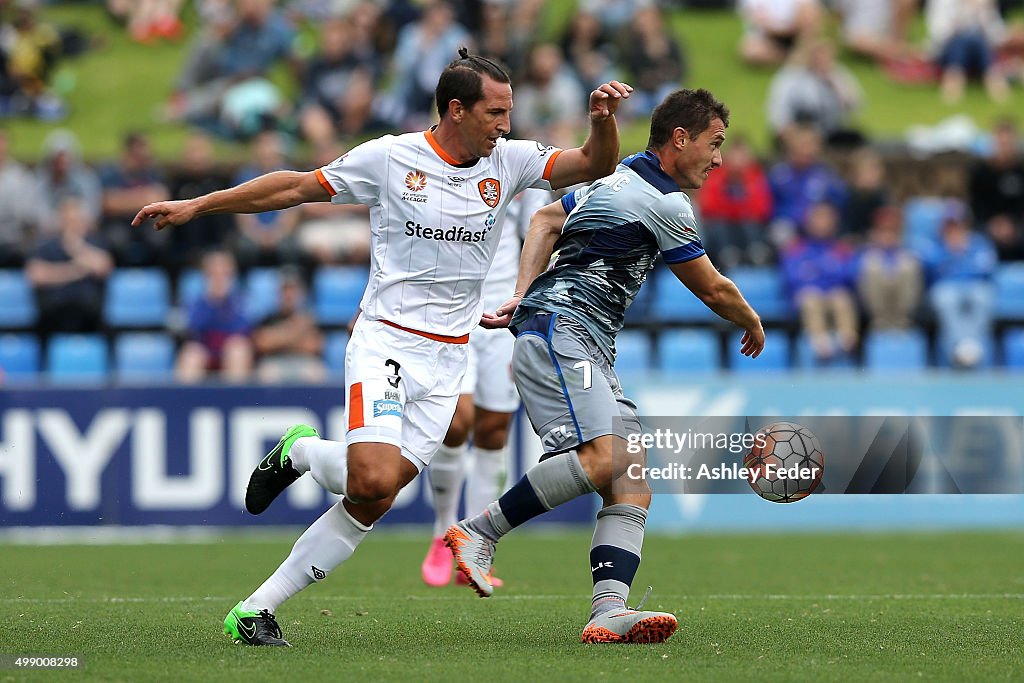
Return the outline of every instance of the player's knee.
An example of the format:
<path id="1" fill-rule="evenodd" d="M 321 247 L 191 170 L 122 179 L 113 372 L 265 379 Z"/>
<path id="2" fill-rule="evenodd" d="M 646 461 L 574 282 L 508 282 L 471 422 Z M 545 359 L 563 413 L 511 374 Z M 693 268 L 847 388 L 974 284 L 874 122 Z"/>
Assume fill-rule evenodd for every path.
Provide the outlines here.
<path id="1" fill-rule="evenodd" d="M 488 450 L 495 450 L 502 449 L 506 443 L 512 415 L 507 413 L 493 412 L 480 409 L 477 413 L 474 428 L 474 443 L 477 447 Z"/>
<path id="2" fill-rule="evenodd" d="M 461 421 L 455 417 L 443 441 L 444 445 L 451 447 L 460 446 L 468 441 L 470 425 L 468 421 Z"/>
<path id="3" fill-rule="evenodd" d="M 443 441 L 444 445 L 451 447 L 457 447 L 467 442 L 471 430 L 474 417 L 474 412 L 472 402 L 465 397 L 461 397 L 456 410 L 452 417 L 452 421 L 446 434 Z"/>
<path id="4" fill-rule="evenodd" d="M 347 497 L 359 503 L 366 503 L 384 500 L 397 493 L 400 487 L 399 483 L 400 471 L 399 466 L 392 466 L 389 460 L 385 460 L 370 458 L 350 458 L 346 493 Z"/>
<path id="5" fill-rule="evenodd" d="M 346 496 L 358 503 L 368 503 L 382 501 L 395 496 L 397 484 L 395 477 L 382 472 L 363 472 L 358 474 L 350 473 Z"/>
<path id="6" fill-rule="evenodd" d="M 504 448 L 507 439 L 508 429 L 491 429 L 493 430 L 482 432 L 474 432 L 474 445 L 479 448 L 487 450 L 498 450 Z"/>

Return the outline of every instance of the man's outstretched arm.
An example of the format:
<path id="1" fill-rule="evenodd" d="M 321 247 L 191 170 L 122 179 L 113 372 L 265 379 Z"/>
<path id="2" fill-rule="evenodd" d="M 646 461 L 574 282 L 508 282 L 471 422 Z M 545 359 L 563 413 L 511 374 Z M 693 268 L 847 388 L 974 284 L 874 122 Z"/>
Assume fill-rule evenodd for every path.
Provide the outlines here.
<path id="1" fill-rule="evenodd" d="M 199 216 L 223 213 L 257 213 L 288 208 L 308 202 L 330 200 L 330 193 L 321 183 L 317 172 L 275 171 L 228 189 L 218 191 L 187 200 L 157 202 L 143 207 L 132 221 L 132 226 L 138 226 L 149 219 L 153 219 L 156 230 L 181 225 Z"/>
<path id="2" fill-rule="evenodd" d="M 622 101 L 630 96 L 633 87 L 618 81 L 610 81 L 590 93 L 590 131 L 587 139 L 581 147 L 563 150 L 554 162 L 550 182 L 552 188 L 564 188 L 578 183 L 592 181 L 611 174 L 619 160 L 619 132 L 614 114 Z"/>
<path id="3" fill-rule="evenodd" d="M 709 308 L 721 317 L 733 323 L 746 331 L 741 341 L 743 355 L 757 358 L 765 344 L 765 335 L 759 316 L 744 298 L 740 291 L 733 282 L 718 271 L 705 254 L 695 259 L 670 265 L 671 270 L 681 282 Z"/>

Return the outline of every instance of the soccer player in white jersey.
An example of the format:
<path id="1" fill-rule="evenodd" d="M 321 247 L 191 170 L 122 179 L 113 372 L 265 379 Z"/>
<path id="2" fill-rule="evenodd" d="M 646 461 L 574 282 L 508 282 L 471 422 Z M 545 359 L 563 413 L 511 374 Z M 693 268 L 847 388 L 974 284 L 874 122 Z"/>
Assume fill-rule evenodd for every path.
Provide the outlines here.
<path id="1" fill-rule="evenodd" d="M 369 204 L 372 236 L 370 277 L 346 353 L 347 443 L 322 440 L 311 426 L 298 425 L 288 430 L 274 449 L 254 468 L 246 494 L 246 507 L 253 515 L 262 512 L 281 491 L 307 471 L 327 490 L 343 496 L 302 534 L 283 563 L 253 594 L 238 603 L 225 617 L 225 632 L 240 643 L 287 646 L 273 613 L 282 603 L 344 562 L 393 502 L 398 492 L 429 464 L 451 422 L 466 367 L 466 343 L 482 315 L 481 286 L 499 240 L 504 213 L 510 199 L 528 187 L 559 188 L 598 178 L 612 171 L 618 158 L 619 137 L 614 113 L 632 88 L 616 81 L 600 85 L 589 97 L 590 132 L 582 147 L 560 150 L 532 141 L 506 140 L 513 93 L 507 74 L 495 63 L 462 50 L 441 75 L 435 95 L 440 122 L 429 131 L 377 138 L 360 145 L 327 166 L 311 172 L 276 171 L 229 189 L 187 200 L 150 204 L 140 210 L 132 225 L 152 219 L 157 229 L 183 224 L 195 217 L 215 213 L 258 213 L 315 201 Z"/>
<path id="2" fill-rule="evenodd" d="M 593 585 L 590 619 L 580 635 L 584 643 L 649 643 L 666 641 L 678 628 L 675 615 L 625 605 L 639 564 L 651 492 L 645 480 L 629 478 L 630 465 L 644 459 L 626 446 L 641 431 L 636 404 L 625 396 L 613 368 L 616 334 L 622 329 L 625 314 L 659 255 L 679 280 L 718 315 L 744 330 L 740 352 L 756 358 L 766 341 L 760 318 L 733 283 L 717 271 L 704 252 L 690 200 L 683 190 L 700 188 L 710 172 L 722 164 L 721 149 L 730 117 L 727 107 L 706 90 L 679 90 L 667 96 L 652 114 L 648 149 L 624 159 L 613 174 L 566 196 L 535 213 L 523 249 L 514 297 L 481 323 L 490 326 L 508 325 L 516 334 L 512 372 L 529 419 L 541 440 L 546 455 L 520 480 L 482 512 L 451 527 L 445 537 L 460 570 L 483 598 L 492 594 L 491 563 L 497 542 L 514 528 L 570 500 L 597 491 L 602 499 L 589 556 Z M 555 265 L 544 271 L 553 250 L 559 251 Z"/>
<path id="3" fill-rule="evenodd" d="M 450 583 L 454 566 L 452 553 L 443 542 L 444 533 L 455 521 L 465 478 L 465 511 L 471 514 L 479 512 L 500 494 L 506 473 L 506 444 L 511 422 L 519 406 L 519 397 L 512 378 L 511 365 L 514 337 L 503 329 L 478 329 L 471 335 L 468 352 L 469 361 L 456 411 L 442 445 L 431 461 L 427 474 L 435 515 L 433 539 L 421 567 L 422 580 L 429 586 L 443 586 Z M 495 257 L 483 285 L 483 310 L 494 311 L 506 301 L 516 282 L 521 248 L 533 213 L 552 201 L 552 193 L 546 190 L 530 189 L 516 196 L 509 205 L 502 234 Z M 492 575 L 491 580 L 494 586 L 502 586 L 502 580 Z M 455 576 L 457 582 L 465 581 L 464 575 L 458 572 Z"/>

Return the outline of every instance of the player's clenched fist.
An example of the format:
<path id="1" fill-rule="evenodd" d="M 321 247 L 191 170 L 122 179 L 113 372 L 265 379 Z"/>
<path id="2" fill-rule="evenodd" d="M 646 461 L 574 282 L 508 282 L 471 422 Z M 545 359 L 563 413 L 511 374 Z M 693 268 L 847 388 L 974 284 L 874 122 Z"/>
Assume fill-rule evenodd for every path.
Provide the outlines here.
<path id="1" fill-rule="evenodd" d="M 179 226 L 189 221 L 196 215 L 191 200 L 179 200 L 159 202 L 147 205 L 140 210 L 132 221 L 132 226 L 138 226 L 147 220 L 153 219 L 155 228 L 159 230 L 169 226 Z"/>
<path id="2" fill-rule="evenodd" d="M 600 86 L 590 93 L 590 115 L 592 120 L 599 120 L 607 118 L 615 114 L 620 102 L 624 99 L 629 97 L 634 88 L 627 84 L 613 80 Z"/>

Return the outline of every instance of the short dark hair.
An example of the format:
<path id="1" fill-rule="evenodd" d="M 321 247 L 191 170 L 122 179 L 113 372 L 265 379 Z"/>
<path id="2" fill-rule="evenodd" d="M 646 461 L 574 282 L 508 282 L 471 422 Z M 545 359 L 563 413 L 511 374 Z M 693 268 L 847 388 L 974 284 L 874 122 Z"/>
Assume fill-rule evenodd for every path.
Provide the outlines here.
<path id="1" fill-rule="evenodd" d="M 684 128 L 691 139 L 697 137 L 710 126 L 713 119 L 719 118 L 727 128 L 729 124 L 729 109 L 709 91 L 702 88 L 696 90 L 682 89 L 669 94 L 654 110 L 651 120 L 648 147 L 658 147 L 669 141 L 675 128 Z"/>
<path id="2" fill-rule="evenodd" d="M 470 55 L 466 46 L 459 49 L 459 58 L 451 62 L 440 76 L 436 91 L 436 104 L 439 117 L 443 118 L 447 112 L 449 104 L 452 100 L 459 100 L 467 109 L 483 98 L 482 74 L 500 83 L 511 83 L 510 77 L 504 68 L 490 59 L 477 55 Z"/>

